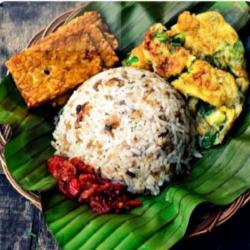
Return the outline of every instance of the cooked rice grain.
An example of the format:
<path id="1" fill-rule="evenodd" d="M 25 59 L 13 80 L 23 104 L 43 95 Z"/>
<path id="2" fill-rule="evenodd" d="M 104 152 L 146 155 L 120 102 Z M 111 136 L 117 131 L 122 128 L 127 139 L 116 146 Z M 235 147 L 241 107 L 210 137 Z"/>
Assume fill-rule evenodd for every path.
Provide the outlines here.
<path id="1" fill-rule="evenodd" d="M 158 194 L 164 182 L 169 182 L 173 176 L 187 171 L 190 159 L 194 152 L 194 142 L 193 123 L 183 98 L 166 81 L 155 74 L 147 71 L 128 67 L 121 67 L 103 72 L 89 79 L 74 92 L 65 107 L 53 134 L 54 138 L 53 144 L 57 154 L 69 157 L 79 157 L 87 164 L 91 165 L 105 177 L 112 180 L 122 182 L 128 186 L 128 190 L 134 193 L 145 193 Z"/>

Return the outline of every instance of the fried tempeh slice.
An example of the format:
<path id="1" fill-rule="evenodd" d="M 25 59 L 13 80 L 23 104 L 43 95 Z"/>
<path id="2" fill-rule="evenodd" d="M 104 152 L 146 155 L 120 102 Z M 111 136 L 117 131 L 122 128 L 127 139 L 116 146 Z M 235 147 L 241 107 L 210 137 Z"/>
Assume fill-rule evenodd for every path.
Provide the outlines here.
<path id="1" fill-rule="evenodd" d="M 56 31 L 57 32 L 52 33 L 36 43 L 39 44 L 45 42 L 49 42 L 50 40 L 54 40 L 57 35 L 59 34 L 63 34 L 66 36 L 76 32 L 82 31 L 85 26 L 101 21 L 101 15 L 97 12 L 93 12 L 86 12 L 83 16 L 77 17 L 75 18 L 65 25 L 59 27 Z"/>
<path id="2" fill-rule="evenodd" d="M 50 38 L 44 38 L 47 40 L 61 32 L 65 34 L 70 35 L 72 32 L 81 31 L 87 32 L 90 36 L 96 47 L 100 55 L 103 60 L 106 67 L 110 67 L 119 60 L 116 55 L 114 50 L 118 48 L 118 42 L 114 35 L 108 32 L 108 26 L 102 22 L 100 13 L 93 11 L 87 12 L 82 16 L 75 18 L 66 25 L 61 26 L 57 31 L 57 32 L 52 34 Z M 65 94 L 62 96 L 60 96 L 53 101 L 53 105 L 62 105 L 64 101 L 68 99 L 69 94 Z"/>
<path id="3" fill-rule="evenodd" d="M 82 30 L 90 25 L 94 25 L 100 29 L 103 34 L 105 38 L 110 44 L 115 51 L 118 47 L 118 42 L 114 35 L 108 32 L 108 27 L 107 25 L 103 23 L 100 13 L 99 13 L 95 11 L 92 11 L 84 13 L 84 15 L 77 17 L 70 21 L 69 23 L 58 28 L 57 32 L 52 34 L 54 35 L 57 33 L 71 34 L 72 32 L 76 32 Z M 50 39 L 49 37 L 46 37 L 45 40 Z"/>
<path id="4" fill-rule="evenodd" d="M 44 39 L 47 43 L 48 41 L 55 38 L 58 34 L 62 34 L 69 35 L 75 32 L 81 32 L 79 31 L 85 32 L 89 34 L 104 63 L 105 67 L 112 67 L 119 59 L 116 55 L 113 46 L 117 48 L 118 43 L 116 39 L 113 35 L 108 33 L 108 27 L 102 22 L 100 13 L 92 11 L 94 12 L 87 12 L 82 16 L 76 18 L 71 21 L 66 25 L 60 27 L 55 33 Z M 105 38 L 108 37 L 109 41 Z M 111 43 L 110 45 L 109 40 Z"/>
<path id="5" fill-rule="evenodd" d="M 106 67 L 111 67 L 119 60 L 115 53 L 114 49 L 117 49 L 118 43 L 116 39 L 113 35 L 108 33 L 108 27 L 102 22 L 100 13 L 96 12 L 86 12 L 84 15 L 72 20 L 68 25 L 63 26 L 58 29 L 58 32 L 63 32 L 69 34 L 74 30 L 78 31 L 82 29 L 89 34 L 93 41 L 100 55 L 103 60 Z"/>
<path id="6" fill-rule="evenodd" d="M 97 52 L 93 43 L 88 34 L 78 31 L 69 35 L 60 33 L 41 42 L 13 56 L 10 60 L 6 62 L 6 66 L 11 73 L 20 92 L 28 106 L 29 107 L 35 107 L 47 101 L 52 100 L 56 97 L 63 94 L 72 89 L 84 81 L 102 70 L 102 61 Z"/>
<path id="7" fill-rule="evenodd" d="M 113 49 L 109 43 L 108 43 L 100 29 L 95 25 L 90 25 L 83 29 L 89 34 L 89 35 L 93 41 L 106 67 L 111 67 L 119 60 Z"/>
<path id="8" fill-rule="evenodd" d="M 114 50 L 117 50 L 119 46 L 119 44 L 115 36 L 110 33 L 104 31 L 103 33 L 104 33 L 105 38 L 110 44 Z"/>

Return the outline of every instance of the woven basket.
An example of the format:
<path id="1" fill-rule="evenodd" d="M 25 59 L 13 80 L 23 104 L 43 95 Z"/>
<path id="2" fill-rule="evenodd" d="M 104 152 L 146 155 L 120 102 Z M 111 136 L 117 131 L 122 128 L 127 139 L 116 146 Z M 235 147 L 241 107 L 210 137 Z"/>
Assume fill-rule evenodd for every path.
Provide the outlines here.
<path id="1" fill-rule="evenodd" d="M 192 219 L 187 233 L 187 237 L 192 237 L 212 231 L 213 229 L 222 224 L 232 217 L 240 208 L 250 201 L 250 191 L 241 196 L 231 204 L 227 206 L 222 207 L 211 205 L 206 204 L 201 206 L 196 210 Z M 27 199 L 31 201 L 38 209 L 42 210 L 39 194 L 28 192 L 21 187 L 14 179 L 11 175 L 5 162 L 3 152 L 4 146 L 6 142 L 11 136 L 11 130 L 10 126 L 6 125 L 0 125 L 0 163 L 7 178 L 13 187 L 23 196 Z M 65 23 L 73 16 L 77 14 L 81 8 L 77 9 L 71 10 L 64 13 L 52 21 L 47 27 L 36 34 L 30 41 L 27 46 L 28 47 L 35 43 L 42 38 L 55 31 L 59 27 Z"/>

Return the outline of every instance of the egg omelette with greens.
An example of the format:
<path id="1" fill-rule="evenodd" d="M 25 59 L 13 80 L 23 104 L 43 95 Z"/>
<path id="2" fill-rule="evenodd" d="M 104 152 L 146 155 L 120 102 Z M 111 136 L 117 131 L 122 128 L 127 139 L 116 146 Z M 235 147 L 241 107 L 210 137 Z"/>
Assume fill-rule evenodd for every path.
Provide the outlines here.
<path id="1" fill-rule="evenodd" d="M 153 71 L 166 79 L 179 91 L 187 98 L 188 105 L 195 118 L 201 148 L 207 148 L 222 143 L 226 135 L 242 111 L 246 92 L 248 88 L 249 82 L 244 55 L 245 51 L 242 43 L 233 27 L 227 23 L 220 13 L 213 11 L 206 12 L 196 15 L 186 11 L 178 16 L 177 23 L 168 30 L 165 26 L 159 23 L 155 24 L 148 29 L 141 44 L 130 52 L 129 57 L 122 63 L 125 65 L 141 68 Z"/>

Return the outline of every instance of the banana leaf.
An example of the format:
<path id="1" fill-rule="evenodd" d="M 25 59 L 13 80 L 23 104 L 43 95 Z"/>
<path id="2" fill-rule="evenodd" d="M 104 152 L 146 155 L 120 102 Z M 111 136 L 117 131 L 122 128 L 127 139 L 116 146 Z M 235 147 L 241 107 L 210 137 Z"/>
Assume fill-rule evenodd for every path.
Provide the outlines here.
<path id="1" fill-rule="evenodd" d="M 162 190 L 161 194 L 155 197 L 139 196 L 144 205 L 135 209 L 126 214 L 111 214 L 99 216 L 91 212 L 87 206 L 79 204 L 62 196 L 56 187 L 56 182 L 47 170 L 46 161 L 52 155 L 54 151 L 50 144 L 52 138 L 53 120 L 57 112 L 45 107 L 28 111 L 10 75 L 0 83 L 0 124 L 11 124 L 13 133 L 12 138 L 5 147 L 5 157 L 9 170 L 18 183 L 27 190 L 41 192 L 42 202 L 46 222 L 62 249 L 168 249 L 184 236 L 192 213 L 199 204 L 209 202 L 219 205 L 225 205 L 230 203 L 250 188 L 250 98 L 248 94 L 243 114 L 238 120 L 224 144 L 202 152 L 203 158 L 192 162 L 193 169 L 190 174 L 178 182 L 172 184 Z M 120 44 L 120 52 L 121 58 L 142 40 L 143 35 L 150 25 L 156 22 L 161 22 L 169 25 L 175 22 L 178 14 L 186 9 L 196 13 L 211 10 L 216 10 L 222 13 L 228 22 L 236 28 L 240 33 L 246 48 L 250 51 L 247 26 L 249 18 L 249 8 L 246 2 L 218 2 L 214 3 L 178 2 L 120 2 L 94 2 L 83 8 L 79 15 L 88 10 L 99 10 L 114 34 L 118 37 Z"/>

